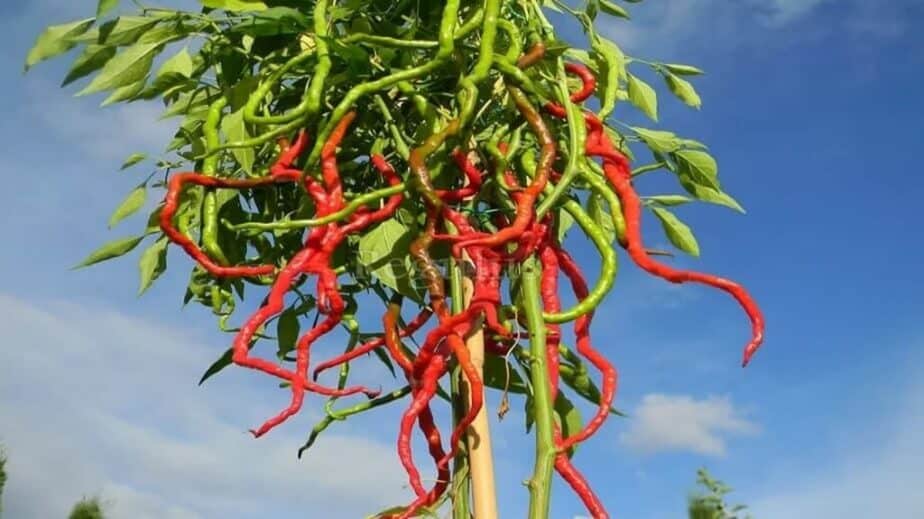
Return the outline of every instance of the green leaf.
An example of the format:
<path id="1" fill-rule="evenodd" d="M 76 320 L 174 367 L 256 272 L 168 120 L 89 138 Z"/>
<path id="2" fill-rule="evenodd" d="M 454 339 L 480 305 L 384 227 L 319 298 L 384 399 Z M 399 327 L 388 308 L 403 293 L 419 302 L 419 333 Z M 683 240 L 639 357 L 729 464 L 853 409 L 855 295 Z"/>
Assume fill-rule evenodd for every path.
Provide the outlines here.
<path id="1" fill-rule="evenodd" d="M 124 101 L 132 101 L 140 98 L 146 84 L 148 78 L 144 78 L 135 83 L 118 88 L 113 91 L 99 106 L 104 107 Z"/>
<path id="2" fill-rule="evenodd" d="M 161 236 L 154 244 L 143 252 L 139 261 L 140 281 L 138 296 L 144 294 L 156 280 L 166 269 L 166 264 L 167 252 L 169 241 L 166 236 Z"/>
<path id="3" fill-rule="evenodd" d="M 745 213 L 744 209 L 734 198 L 720 190 L 699 184 L 695 182 L 687 176 L 680 176 L 680 181 L 683 188 L 694 197 L 699 200 L 730 208 L 741 213 Z"/>
<path id="4" fill-rule="evenodd" d="M 151 43 L 164 44 L 181 39 L 198 30 L 204 30 L 207 26 L 206 21 L 193 24 L 179 23 L 173 23 L 160 25 L 144 32 L 137 40 L 138 44 Z"/>
<path id="5" fill-rule="evenodd" d="M 192 92 L 182 94 L 173 102 L 169 105 L 160 118 L 165 119 L 181 115 L 187 115 L 201 111 L 206 111 L 208 106 L 208 101 L 211 91 L 210 89 L 198 89 Z"/>
<path id="6" fill-rule="evenodd" d="M 615 241 L 617 237 L 617 233 L 612 216 L 604 199 L 598 193 L 591 193 L 588 198 L 587 207 L 588 214 L 591 216 L 606 236 L 608 241 L 611 243 Z"/>
<path id="7" fill-rule="evenodd" d="M 124 16 L 108 21 L 97 28 L 80 35 L 69 37 L 73 42 L 105 44 L 111 46 L 127 46 L 135 43 L 145 34 L 161 21 L 163 17 L 155 16 Z"/>
<path id="8" fill-rule="evenodd" d="M 144 99 L 152 99 L 164 94 L 169 90 L 187 83 L 194 71 L 194 66 L 193 61 L 187 49 L 185 48 L 163 63 L 155 75 L 151 84 L 138 96 Z"/>
<path id="9" fill-rule="evenodd" d="M 628 76 L 628 89 L 629 101 L 654 121 L 658 121 L 658 106 L 657 95 L 654 89 L 647 83 L 630 73 Z"/>
<path id="10" fill-rule="evenodd" d="M 583 422 L 580 412 L 566 396 L 559 390 L 554 406 L 557 420 L 561 428 L 562 436 L 567 437 L 571 436 L 579 432 L 583 427 Z M 573 456 L 577 449 L 577 444 L 567 452 L 569 458 Z"/>
<path id="11" fill-rule="evenodd" d="M 682 195 L 659 195 L 655 196 L 644 197 L 644 201 L 667 207 L 682 205 L 693 201 L 689 198 Z"/>
<path id="12" fill-rule="evenodd" d="M 704 74 L 705 72 L 698 68 L 693 66 L 680 64 L 663 64 L 664 67 L 674 74 L 691 76 L 700 75 Z"/>
<path id="13" fill-rule="evenodd" d="M 185 47 L 173 56 L 165 61 L 158 70 L 156 77 L 162 76 L 168 74 L 179 74 L 187 78 L 191 76 L 193 72 L 193 59 Z"/>
<path id="14" fill-rule="evenodd" d="M 691 83 L 673 74 L 669 73 L 664 76 L 670 90 L 681 100 L 687 105 L 697 109 L 701 108 L 702 102 L 700 97 Z"/>
<path id="15" fill-rule="evenodd" d="M 377 348 L 372 351 L 379 361 L 383 363 L 389 371 L 393 377 L 396 377 L 397 375 L 393 362 L 389 354 L 381 348 Z"/>
<path id="16" fill-rule="evenodd" d="M 120 168 L 120 170 L 125 170 L 133 166 L 138 164 L 146 159 L 147 155 L 143 153 L 134 153 L 126 158 L 126 159 Z"/>
<path id="17" fill-rule="evenodd" d="M 560 13 L 564 12 L 551 0 L 542 0 L 542 7 L 547 8 L 556 12 Z"/>
<path id="18" fill-rule="evenodd" d="M 365 234 L 359 240 L 357 261 L 376 278 L 384 284 L 419 303 L 423 301 L 422 295 L 415 284 L 416 272 L 407 253 L 410 245 L 415 238 L 416 233 L 395 219 L 389 219 Z"/>
<path id="19" fill-rule="evenodd" d="M 92 26 L 96 19 L 91 18 L 60 25 L 49 26 L 40 34 L 27 56 L 25 66 L 26 71 L 36 64 L 64 53 L 73 48 L 76 44 L 70 38 L 83 34 Z"/>
<path id="20" fill-rule="evenodd" d="M 562 208 L 559 212 L 557 235 L 559 242 L 563 242 L 566 236 L 568 231 L 575 223 L 573 216 L 569 212 Z"/>
<path id="21" fill-rule="evenodd" d="M 209 366 L 200 379 L 198 383 L 200 386 L 213 376 L 215 375 L 231 364 L 233 359 L 233 349 L 228 349 L 211 365 Z"/>
<path id="22" fill-rule="evenodd" d="M 127 237 L 114 240 L 107 243 L 88 255 L 84 260 L 73 268 L 77 269 L 89 266 L 125 255 L 136 247 L 144 239 L 144 235 L 135 237 Z"/>
<path id="23" fill-rule="evenodd" d="M 706 152 L 698 150 L 683 150 L 676 151 L 673 155 L 679 169 L 679 174 L 689 176 L 695 183 L 717 190 L 721 189 L 718 179 L 718 165 L 714 158 Z"/>
<path id="24" fill-rule="evenodd" d="M 609 40 L 600 38 L 593 44 L 594 56 L 598 63 L 598 69 L 604 71 L 604 73 L 597 72 L 599 84 L 598 93 L 601 103 L 599 114 L 601 118 L 607 118 L 613 111 L 619 98 L 619 88 L 621 79 L 626 75 L 625 66 L 626 57 L 620 48 Z"/>
<path id="25" fill-rule="evenodd" d="M 484 382 L 486 386 L 503 391 L 504 390 L 514 394 L 527 394 L 528 388 L 520 373 L 502 357 L 495 355 L 489 355 L 485 357 L 484 372 Z"/>
<path id="26" fill-rule="evenodd" d="M 101 18 L 107 14 L 114 9 L 118 5 L 120 0 L 99 0 L 96 14 L 97 18 Z"/>
<path id="27" fill-rule="evenodd" d="M 289 353 L 295 350 L 299 335 L 300 329 L 298 314 L 293 308 L 288 308 L 280 314 L 277 324 L 277 336 L 278 344 L 277 355 L 279 359 L 283 359 Z"/>
<path id="28" fill-rule="evenodd" d="M 227 138 L 228 142 L 232 142 L 246 140 L 250 136 L 244 120 L 242 109 L 232 113 L 227 116 L 222 120 L 221 127 L 223 132 Z M 253 174 L 253 169 L 255 158 L 255 150 L 251 147 L 246 148 L 235 148 L 231 150 L 235 158 L 245 172 L 249 174 Z"/>
<path id="29" fill-rule="evenodd" d="M 535 401 L 532 395 L 528 394 L 525 400 L 525 425 L 526 433 L 529 434 L 530 433 L 535 422 Z"/>
<path id="30" fill-rule="evenodd" d="M 93 44 L 88 44 L 81 53 L 75 60 L 62 83 L 62 86 L 66 86 L 76 80 L 84 77 L 100 69 L 116 54 L 116 48 L 108 46 Z"/>
<path id="31" fill-rule="evenodd" d="M 601 10 L 610 15 L 620 17 L 626 19 L 630 19 L 630 16 L 627 10 L 614 2 L 609 0 L 599 0 L 599 3 Z"/>
<path id="32" fill-rule="evenodd" d="M 665 131 L 653 130 L 636 127 L 631 128 L 652 150 L 663 153 L 669 153 L 677 150 L 680 146 L 680 141 L 674 133 Z"/>
<path id="33" fill-rule="evenodd" d="M 674 214 L 665 209 L 657 207 L 652 207 L 651 209 L 661 222 L 665 233 L 672 244 L 680 250 L 698 258 L 700 252 L 699 246 L 697 241 L 689 227 L 678 219 Z"/>
<path id="34" fill-rule="evenodd" d="M 269 7 L 264 2 L 257 0 L 199 0 L 206 7 L 221 9 L 231 12 L 252 11 L 260 11 L 265 10 Z"/>
<path id="35" fill-rule="evenodd" d="M 130 47 L 113 58 L 105 65 L 97 77 L 84 89 L 77 95 L 82 95 L 114 89 L 134 84 L 144 79 L 150 70 L 155 56 L 162 49 L 161 45 L 155 44 L 141 44 Z"/>
<path id="36" fill-rule="evenodd" d="M 129 194 L 122 202 L 113 213 L 109 220 L 109 228 L 111 229 L 121 221 L 141 209 L 146 201 L 146 185 L 142 184 L 129 193 Z"/>

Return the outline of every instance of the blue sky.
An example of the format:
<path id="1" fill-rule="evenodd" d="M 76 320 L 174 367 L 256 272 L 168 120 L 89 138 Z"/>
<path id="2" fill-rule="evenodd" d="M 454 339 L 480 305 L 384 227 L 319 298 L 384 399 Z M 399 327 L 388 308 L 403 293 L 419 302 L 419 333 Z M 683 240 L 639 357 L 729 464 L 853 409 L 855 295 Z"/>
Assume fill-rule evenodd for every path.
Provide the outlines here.
<path id="1" fill-rule="evenodd" d="M 924 38 L 914 28 L 924 17 L 920 0 L 653 0 L 637 5 L 633 24 L 611 22 L 606 31 L 636 56 L 697 64 L 709 73 L 695 82 L 706 104 L 698 113 L 662 97 L 662 120 L 672 131 L 707 142 L 719 160 L 723 184 L 748 210 L 746 217 L 711 206 L 680 208 L 677 213 L 697 231 L 704 254 L 681 264 L 739 279 L 761 300 L 768 322 L 767 344 L 747 371 L 736 367 L 749 326 L 730 299 L 702 288 L 667 286 L 624 265 L 617 290 L 607 300 L 594 329 L 600 346 L 619 366 L 622 378 L 618 404 L 633 417 L 613 421 L 576 456 L 616 518 L 680 518 L 697 467 L 704 465 L 736 487 L 735 500 L 751 504 L 759 519 L 909 517 L 923 508 L 924 450 L 916 436 L 924 427 L 923 285 L 924 252 L 916 207 L 924 192 L 916 155 L 924 130 L 920 85 L 924 77 Z M 6 333 L 0 352 L 0 439 L 12 456 L 4 512 L 15 518 L 60 517 L 81 494 L 101 494 L 114 518 L 251 518 L 296 513 L 310 517 L 353 518 L 408 498 L 393 450 L 395 409 L 332 427 L 306 460 L 296 461 L 294 451 L 321 411 L 318 403 L 269 438 L 255 443 L 244 432 L 281 406 L 286 396 L 258 377 L 232 370 L 197 389 L 200 371 L 227 346 L 228 338 L 215 333 L 206 311 L 179 308 L 188 262 L 177 253 L 170 256 L 172 270 L 144 298 L 137 298 L 134 259 L 76 272 L 67 269 L 98 244 L 143 225 L 135 219 L 107 232 L 107 215 L 142 173 L 117 173 L 121 160 L 131 152 L 161 150 L 170 127 L 156 122 L 158 108 L 140 105 L 97 111 L 98 99 L 75 99 L 58 88 L 65 64 L 46 64 L 24 77 L 20 72 L 26 51 L 43 25 L 79 17 L 96 7 L 92 1 L 16 0 L 1 3 L 0 99 L 2 140 L 0 210 L 7 245 L 0 257 L 0 324 Z M 503 423 L 494 422 L 503 517 L 522 517 L 527 495 L 519 483 L 529 475 L 530 442 L 522 434 L 522 412 L 516 408 Z M 558 484 L 552 519 L 580 518 L 581 506 Z M 641 191 L 655 195 L 677 189 L 667 178 L 640 181 Z M 646 221 L 652 245 L 663 242 L 657 227 Z M 357 372 L 384 384 L 371 363 Z M 593 273 L 595 260 L 588 252 L 579 259 Z"/>

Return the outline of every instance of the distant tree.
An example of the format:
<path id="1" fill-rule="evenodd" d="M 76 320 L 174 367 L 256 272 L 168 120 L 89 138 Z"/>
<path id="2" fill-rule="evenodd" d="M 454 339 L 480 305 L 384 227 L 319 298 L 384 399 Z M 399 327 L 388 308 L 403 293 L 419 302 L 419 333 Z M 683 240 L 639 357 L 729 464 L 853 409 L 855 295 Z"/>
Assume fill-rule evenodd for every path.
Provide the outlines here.
<path id="1" fill-rule="evenodd" d="M 689 519 L 751 519 L 751 515 L 741 515 L 739 514 L 748 507 L 744 505 L 729 505 L 725 500 L 725 496 L 733 489 L 711 476 L 706 469 L 699 469 L 697 473 L 697 483 L 704 489 L 689 498 L 688 513 Z"/>
<path id="2" fill-rule="evenodd" d="M 103 512 L 102 507 L 98 498 L 85 498 L 76 504 L 67 519 L 104 519 L 105 516 Z"/>

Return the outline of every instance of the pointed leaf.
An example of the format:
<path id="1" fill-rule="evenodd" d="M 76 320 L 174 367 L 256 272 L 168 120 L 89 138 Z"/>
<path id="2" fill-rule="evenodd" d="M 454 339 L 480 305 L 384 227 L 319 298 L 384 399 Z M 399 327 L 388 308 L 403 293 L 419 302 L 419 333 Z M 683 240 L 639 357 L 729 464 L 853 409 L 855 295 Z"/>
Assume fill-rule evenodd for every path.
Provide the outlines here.
<path id="1" fill-rule="evenodd" d="M 88 255 L 84 260 L 73 268 L 77 269 L 89 266 L 125 255 L 136 247 L 144 239 L 144 235 L 141 236 L 120 238 L 107 243 Z"/>
<path id="2" fill-rule="evenodd" d="M 118 88 L 113 91 L 100 105 L 100 107 L 104 107 L 121 102 L 128 101 L 133 101 L 140 98 L 146 84 L 146 78 L 143 79 L 135 83 Z"/>
<path id="3" fill-rule="evenodd" d="M 113 58 L 105 65 L 97 77 L 84 89 L 77 95 L 83 95 L 117 88 L 134 84 L 144 79 L 150 70 L 154 58 L 161 48 L 159 44 L 141 44 L 130 47 Z"/>
<path id="4" fill-rule="evenodd" d="M 557 220 L 557 234 L 559 242 L 563 242 L 569 230 L 575 223 L 574 217 L 567 211 L 562 208 L 559 212 L 559 217 Z"/>
<path id="5" fill-rule="evenodd" d="M 652 150 L 663 153 L 668 153 L 677 150 L 680 146 L 680 141 L 674 133 L 671 132 L 632 127 L 635 132 Z"/>
<path id="6" fill-rule="evenodd" d="M 382 283 L 417 302 L 422 302 L 421 294 L 414 282 L 416 278 L 414 267 L 407 253 L 408 248 L 415 237 L 415 233 L 396 219 L 389 219 L 384 222 L 361 237 L 359 241 L 358 262 Z"/>
<path id="7" fill-rule="evenodd" d="M 116 54 L 116 48 L 108 46 L 93 44 L 89 44 L 79 56 L 75 60 L 62 83 L 62 86 L 66 86 L 76 80 L 84 77 L 100 69 Z"/>
<path id="8" fill-rule="evenodd" d="M 652 207 L 651 209 L 661 222 L 665 233 L 672 244 L 680 250 L 698 258 L 700 252 L 699 246 L 697 241 L 689 227 L 678 219 L 674 214 L 665 209 L 657 207 Z"/>
<path id="9" fill-rule="evenodd" d="M 655 196 L 644 197 L 645 202 L 648 202 L 663 206 L 679 206 L 693 201 L 690 198 L 682 195 L 659 195 Z"/>
<path id="10" fill-rule="evenodd" d="M 289 308 L 282 312 L 277 322 L 277 338 L 278 342 L 277 355 L 279 359 L 284 359 L 286 355 L 295 350 L 299 335 L 300 329 L 298 314 L 293 308 Z"/>
<path id="11" fill-rule="evenodd" d="M 191 76 L 194 68 L 192 58 L 188 51 L 185 47 L 173 56 L 165 61 L 157 71 L 156 78 L 166 74 L 179 74 L 187 78 Z"/>
<path id="12" fill-rule="evenodd" d="M 109 227 L 110 229 L 124 219 L 138 211 L 144 204 L 146 200 L 146 185 L 142 184 L 129 193 L 129 194 L 122 202 L 113 213 L 109 220 Z"/>
<path id="13" fill-rule="evenodd" d="M 588 198 L 587 207 L 587 211 L 607 237 L 607 240 L 611 243 L 615 241 L 617 237 L 617 232 L 613 221 L 612 214 L 610 213 L 606 203 L 600 195 L 592 192 Z"/>
<path id="14" fill-rule="evenodd" d="M 221 125 L 223 133 L 226 135 L 228 142 L 242 141 L 247 139 L 249 135 L 243 115 L 243 108 L 230 114 L 223 119 Z M 255 150 L 251 147 L 246 148 L 235 148 L 231 150 L 238 163 L 246 173 L 252 174 L 255 157 Z"/>
<path id="15" fill-rule="evenodd" d="M 701 108 L 702 104 L 701 99 L 692 84 L 676 75 L 668 73 L 664 76 L 670 90 L 687 105 L 697 109 Z"/>
<path id="16" fill-rule="evenodd" d="M 64 24 L 47 27 L 39 36 L 27 56 L 25 66 L 26 71 L 36 64 L 64 53 L 73 48 L 77 44 L 69 39 L 82 34 L 94 24 L 96 18 L 91 18 Z"/>
<path id="17" fill-rule="evenodd" d="M 573 404 L 562 392 L 559 392 L 554 405 L 557 420 L 561 428 L 561 432 L 563 437 L 571 436 L 579 432 L 583 427 L 583 423 L 580 411 Z M 569 458 L 573 456 L 577 449 L 577 444 L 567 452 Z"/>
<path id="18" fill-rule="evenodd" d="M 647 83 L 631 74 L 628 74 L 628 91 L 629 101 L 654 121 L 658 121 L 658 106 L 657 95 L 654 89 Z"/>
<path id="19" fill-rule="evenodd" d="M 486 386 L 503 391 L 505 390 L 514 394 L 527 394 L 528 388 L 520 373 L 514 367 L 509 364 L 505 358 L 495 355 L 490 355 L 485 358 L 484 365 L 484 382 Z"/>
<path id="20" fill-rule="evenodd" d="M 199 0 L 204 6 L 218 9 L 222 9 L 230 12 L 253 11 L 260 11 L 265 10 L 269 7 L 263 2 L 258 0 Z"/>
<path id="21" fill-rule="evenodd" d="M 674 74 L 691 76 L 700 75 L 704 74 L 705 72 L 698 68 L 693 66 L 680 64 L 663 64 L 664 67 Z"/>
<path id="22" fill-rule="evenodd" d="M 119 0 L 99 0 L 96 14 L 97 18 L 101 18 L 107 14 L 115 8 L 119 4 Z"/>
<path id="23" fill-rule="evenodd" d="M 393 362 L 389 354 L 385 352 L 382 348 L 377 348 L 372 351 L 376 356 L 386 367 L 394 378 L 397 374 Z"/>
<path id="24" fill-rule="evenodd" d="M 139 262 L 140 278 L 140 282 L 138 294 L 140 296 L 146 292 L 157 278 L 166 270 L 166 264 L 167 250 L 169 241 L 164 235 L 150 247 L 143 252 Z"/>
<path id="25" fill-rule="evenodd" d="M 673 154 L 676 163 L 679 169 L 679 174 L 689 176 L 692 180 L 698 184 L 706 186 L 719 191 L 721 188 L 718 178 L 718 166 L 716 161 L 711 155 L 706 152 L 698 150 L 681 150 Z"/>
<path id="26" fill-rule="evenodd" d="M 690 178 L 685 176 L 681 176 L 680 181 L 683 188 L 694 197 L 699 200 L 727 207 L 742 213 L 746 212 L 742 206 L 731 196 L 719 190 L 696 183 Z"/>
<path id="27" fill-rule="evenodd" d="M 600 0 L 599 2 L 601 10 L 608 14 L 626 19 L 630 19 L 630 15 L 626 9 L 620 6 L 613 1 L 609 0 Z"/>
<path id="28" fill-rule="evenodd" d="M 220 372 L 232 363 L 233 357 L 233 349 L 228 349 L 207 369 L 200 379 L 198 383 L 200 386 L 213 376 Z"/>
<path id="29" fill-rule="evenodd" d="M 143 161 L 147 158 L 147 155 L 143 153 L 134 153 L 126 158 L 126 159 L 120 168 L 120 170 L 125 170 Z"/>

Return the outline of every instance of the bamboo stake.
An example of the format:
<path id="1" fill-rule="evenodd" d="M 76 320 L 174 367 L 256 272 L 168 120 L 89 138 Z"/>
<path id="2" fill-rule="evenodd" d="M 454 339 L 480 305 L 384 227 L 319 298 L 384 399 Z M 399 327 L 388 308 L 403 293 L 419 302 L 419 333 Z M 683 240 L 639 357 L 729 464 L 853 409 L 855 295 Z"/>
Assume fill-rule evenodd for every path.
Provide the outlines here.
<path id="1" fill-rule="evenodd" d="M 496 488 L 487 404 L 485 403 L 466 434 L 468 447 L 473 499 L 473 511 L 475 519 L 498 519 Z M 485 355 L 484 336 L 483 329 L 479 326 L 476 332 L 466 339 L 466 344 L 470 352 L 472 361 L 482 378 Z M 473 265 L 466 254 L 463 260 L 463 285 L 464 303 L 466 307 L 470 304 L 474 289 L 472 274 Z M 465 395 L 469 395 L 470 388 L 463 376 L 462 387 Z M 466 397 L 466 402 L 471 400 Z"/>

